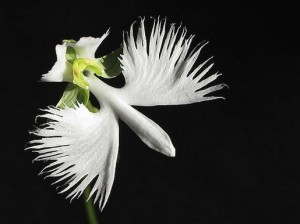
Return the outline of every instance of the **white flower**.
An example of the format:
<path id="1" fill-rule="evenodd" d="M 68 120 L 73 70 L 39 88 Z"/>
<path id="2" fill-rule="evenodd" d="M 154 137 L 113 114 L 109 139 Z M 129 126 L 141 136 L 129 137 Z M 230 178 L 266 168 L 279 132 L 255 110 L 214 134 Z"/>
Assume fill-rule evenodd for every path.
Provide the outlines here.
<path id="1" fill-rule="evenodd" d="M 189 51 L 193 36 L 186 38 L 186 29 L 181 30 L 173 25 L 166 31 L 166 23 L 158 20 L 154 23 L 149 42 L 147 40 L 144 25 L 144 20 L 141 20 L 139 30 L 136 38 L 134 37 L 132 24 L 129 34 L 123 40 L 123 54 L 120 59 L 126 83 L 122 89 L 116 89 L 106 84 L 92 74 L 84 78 L 89 85 L 89 89 L 99 101 L 101 109 L 96 113 L 91 113 L 84 105 L 79 104 L 73 108 L 60 109 L 53 107 L 46 109 L 44 115 L 39 116 L 50 120 L 42 128 L 35 130 L 34 134 L 42 138 L 31 141 L 30 149 L 40 154 L 35 160 L 44 161 L 50 161 L 50 163 L 42 172 L 46 172 L 51 177 L 59 177 L 56 182 L 65 181 L 63 192 L 70 190 L 68 197 L 79 197 L 91 181 L 96 179 L 89 197 L 96 193 L 94 202 L 99 201 L 100 210 L 105 206 L 111 190 L 114 178 L 119 142 L 119 132 L 118 119 L 123 120 L 140 138 L 146 144 L 151 148 L 168 156 L 175 157 L 175 149 L 167 133 L 153 121 L 134 109 L 131 105 L 146 106 L 187 104 L 219 98 L 205 95 L 225 87 L 224 83 L 209 87 L 205 86 L 215 80 L 220 74 L 214 74 L 204 78 L 212 65 L 206 66 L 207 61 L 194 68 L 194 65 L 204 44 L 190 52 Z M 65 57 L 67 43 L 56 46 L 57 61 L 50 72 L 42 76 L 43 81 L 72 81 L 72 67 Z M 79 57 L 88 58 L 94 58 L 94 54 L 97 48 L 108 33 L 99 38 L 82 38 L 76 43 L 72 45 Z"/>

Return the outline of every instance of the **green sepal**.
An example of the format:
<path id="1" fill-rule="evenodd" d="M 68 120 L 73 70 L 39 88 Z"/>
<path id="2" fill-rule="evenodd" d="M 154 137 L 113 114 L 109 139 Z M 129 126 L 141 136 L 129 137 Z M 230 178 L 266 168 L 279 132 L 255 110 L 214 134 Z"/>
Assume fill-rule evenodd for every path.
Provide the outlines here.
<path id="1" fill-rule="evenodd" d="M 77 102 L 81 103 L 85 105 L 88 103 L 89 99 L 89 91 L 81 88 L 76 85 L 72 83 L 68 83 L 63 93 L 63 95 L 60 100 L 56 106 L 56 107 L 63 108 L 67 106 L 73 108 L 74 106 Z"/>
<path id="2" fill-rule="evenodd" d="M 61 42 L 66 43 L 75 43 L 77 42 L 73 39 L 65 39 Z"/>
<path id="3" fill-rule="evenodd" d="M 59 108 L 63 108 L 67 107 L 74 108 L 77 102 L 85 105 L 89 111 L 93 112 L 97 112 L 99 109 L 93 106 L 89 99 L 89 90 L 83 89 L 76 85 L 72 83 L 69 83 L 65 89 L 63 95 L 60 100 L 56 106 L 57 107 Z"/>
<path id="4" fill-rule="evenodd" d="M 85 105 L 89 111 L 95 113 L 99 111 L 99 109 L 97 107 L 93 106 L 90 100 L 88 100 L 87 105 Z"/>
<path id="5" fill-rule="evenodd" d="M 118 49 L 114 51 L 109 54 L 102 57 L 98 59 L 101 64 L 103 65 L 103 69 L 104 71 L 100 76 L 104 78 L 112 78 L 118 76 L 122 71 L 120 62 L 118 58 L 123 53 L 122 48 L 118 48 Z"/>
<path id="6" fill-rule="evenodd" d="M 72 47 L 71 46 L 67 46 L 66 53 L 65 57 L 68 62 L 72 64 L 74 63 L 74 62 L 77 58 L 76 54 L 76 50 Z"/>

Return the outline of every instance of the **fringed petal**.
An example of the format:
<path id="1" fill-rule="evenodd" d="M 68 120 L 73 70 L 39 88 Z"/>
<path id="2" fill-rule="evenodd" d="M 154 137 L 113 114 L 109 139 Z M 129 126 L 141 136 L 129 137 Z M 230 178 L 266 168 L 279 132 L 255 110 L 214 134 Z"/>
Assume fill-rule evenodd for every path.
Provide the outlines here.
<path id="1" fill-rule="evenodd" d="M 132 24 L 129 34 L 124 38 L 123 45 L 123 54 L 120 59 L 126 84 L 120 91 L 123 96 L 124 101 L 132 105 L 144 106 L 188 104 L 221 97 L 205 96 L 208 94 L 224 87 L 224 84 L 208 87 L 206 86 L 216 79 L 220 74 L 217 73 L 206 78 L 204 77 L 213 64 L 207 66 L 205 62 L 194 68 L 194 65 L 199 55 L 201 50 L 207 43 L 201 44 L 189 53 L 189 49 L 194 36 L 186 37 L 186 29 L 176 28 L 173 23 L 168 31 L 166 31 L 166 22 L 159 20 L 155 21 L 152 30 L 149 41 L 147 40 L 144 25 L 144 21 L 142 18 L 136 38 L 134 37 Z"/>
<path id="2" fill-rule="evenodd" d="M 153 121 L 126 103 L 120 100 L 121 96 L 117 95 L 115 91 L 116 89 L 108 85 L 94 75 L 89 76 L 89 84 L 90 90 L 97 99 L 102 105 L 104 103 L 109 104 L 116 114 L 117 114 L 118 118 L 124 121 L 139 137 L 147 146 L 163 154 L 171 157 L 175 157 L 175 149 L 168 134 L 157 124 Z"/>
<path id="3" fill-rule="evenodd" d="M 72 199 L 80 196 L 86 187 L 95 179 L 95 182 L 90 193 L 90 197 L 95 193 L 94 204 L 99 200 L 99 206 L 101 210 L 106 203 L 110 193 L 114 179 L 119 140 L 119 128 L 117 118 L 114 112 L 107 106 L 102 107 L 100 111 L 96 113 L 92 113 L 84 106 L 80 104 L 74 109 L 71 108 L 59 109 L 51 107 L 45 110 L 46 114 L 38 116 L 48 120 L 48 122 L 39 129 L 36 130 L 32 133 L 41 138 L 30 142 L 31 146 L 27 147 L 40 155 L 34 160 L 39 161 L 46 161 L 50 164 L 44 168 L 41 173 L 46 173 L 48 177 L 54 177 L 59 179 L 54 183 L 63 182 L 62 189 L 60 193 L 68 191 L 69 193 L 67 197 Z"/>

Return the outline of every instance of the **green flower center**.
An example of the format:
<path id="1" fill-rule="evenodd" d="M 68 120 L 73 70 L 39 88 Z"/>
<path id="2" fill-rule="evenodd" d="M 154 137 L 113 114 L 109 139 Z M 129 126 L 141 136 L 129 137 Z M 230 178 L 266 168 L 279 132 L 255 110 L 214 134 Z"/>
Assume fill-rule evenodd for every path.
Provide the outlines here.
<path id="1" fill-rule="evenodd" d="M 56 106 L 60 108 L 69 107 L 74 107 L 77 102 L 83 104 L 92 112 L 97 112 L 99 109 L 93 106 L 90 100 L 90 96 L 89 85 L 86 80 L 86 76 L 90 73 L 95 74 L 104 78 L 112 78 L 118 76 L 121 72 L 121 67 L 120 63 L 119 58 L 122 52 L 122 47 L 116 50 L 107 55 L 105 55 L 100 58 L 78 58 L 77 53 L 74 47 L 67 45 L 71 45 L 77 42 L 74 40 L 62 40 L 67 46 L 65 57 L 66 59 L 72 66 L 73 83 L 68 83 L 68 84 L 60 100 Z"/>
<path id="2" fill-rule="evenodd" d="M 85 80 L 84 71 L 88 71 L 89 72 L 97 74 L 95 75 L 101 76 L 105 73 L 103 64 L 100 61 L 100 60 L 88 58 L 77 58 L 76 50 L 72 47 L 68 45 L 66 52 L 66 59 L 72 66 L 73 79 L 73 83 L 84 89 L 88 89 L 89 87 L 87 81 Z"/>
<path id="3" fill-rule="evenodd" d="M 73 64 L 73 83 L 84 89 L 88 89 L 89 87 L 87 82 L 85 79 L 84 73 L 82 72 L 86 71 L 97 74 L 98 76 L 102 76 L 102 75 L 104 72 L 104 68 L 102 64 L 97 60 L 95 59 L 83 58 L 79 58 L 75 60 Z"/>

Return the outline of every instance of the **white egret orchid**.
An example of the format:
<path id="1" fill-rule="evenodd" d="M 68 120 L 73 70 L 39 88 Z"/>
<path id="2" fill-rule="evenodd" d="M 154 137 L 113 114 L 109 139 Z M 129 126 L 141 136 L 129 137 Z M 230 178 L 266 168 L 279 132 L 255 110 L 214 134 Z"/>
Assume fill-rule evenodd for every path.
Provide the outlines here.
<path id="1" fill-rule="evenodd" d="M 167 30 L 165 21 L 155 20 L 149 39 L 147 37 L 144 26 L 144 20 L 141 20 L 137 36 L 135 37 L 132 24 L 129 34 L 124 37 L 121 54 L 119 50 L 119 66 L 127 82 L 123 88 L 113 88 L 97 78 L 94 74 L 107 78 L 112 76 L 106 70 L 104 61 L 105 57 L 97 60 L 94 55 L 97 48 L 107 36 L 108 32 L 100 38 L 84 37 L 77 42 L 73 41 L 66 41 L 61 45 L 56 46 L 57 61 L 53 67 L 47 74 L 43 75 L 42 80 L 52 82 L 70 82 L 77 91 L 70 91 L 77 96 L 74 99 L 80 102 L 72 101 L 72 105 L 62 105 L 66 98 L 70 97 L 70 92 L 65 92 L 63 99 L 59 107 L 50 107 L 44 110 L 45 114 L 38 116 L 48 119 L 45 124 L 33 132 L 39 139 L 31 141 L 31 145 L 27 147 L 40 154 L 35 160 L 51 162 L 42 170 L 50 177 L 58 177 L 57 183 L 62 181 L 65 183 L 61 192 L 71 191 L 67 197 L 72 199 L 80 196 L 86 187 L 95 179 L 89 197 L 95 194 L 94 203 L 99 202 L 100 210 L 104 207 L 108 199 L 114 180 L 119 143 L 119 130 L 118 119 L 123 120 L 139 137 L 147 146 L 170 157 L 175 157 L 175 149 L 167 133 L 153 121 L 134 109 L 132 105 L 140 106 L 173 105 L 188 104 L 220 98 L 206 95 L 223 88 L 225 84 L 220 84 L 207 87 L 207 85 L 216 79 L 220 74 L 216 73 L 205 78 L 212 65 L 207 66 L 208 60 L 198 66 L 194 66 L 202 48 L 206 44 L 198 45 L 193 51 L 189 52 L 193 36 L 186 38 L 186 29 L 176 28 L 174 24 Z M 87 97 L 83 100 L 79 100 L 80 91 L 84 91 L 81 96 L 88 96 L 89 91 L 96 97 L 100 105 L 100 110 L 94 110 Z"/>

